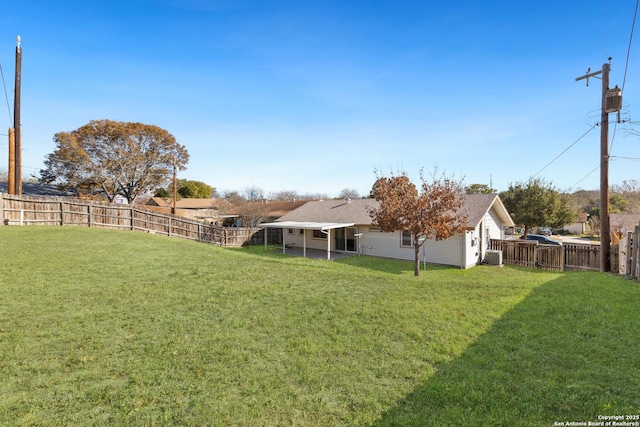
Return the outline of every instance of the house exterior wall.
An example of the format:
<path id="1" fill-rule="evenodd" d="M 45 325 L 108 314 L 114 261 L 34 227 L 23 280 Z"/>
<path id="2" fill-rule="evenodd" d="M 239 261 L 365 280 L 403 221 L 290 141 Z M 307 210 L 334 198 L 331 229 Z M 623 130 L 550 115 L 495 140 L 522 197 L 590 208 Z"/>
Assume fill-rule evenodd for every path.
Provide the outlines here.
<path id="1" fill-rule="evenodd" d="M 313 230 L 303 230 L 304 234 L 300 234 L 300 229 L 293 229 L 293 234 L 290 233 L 288 228 L 284 228 L 284 242 L 287 244 L 294 244 L 299 247 L 303 247 L 306 237 L 306 247 L 310 249 L 327 250 L 327 239 L 321 238 L 313 238 Z M 335 251 L 335 230 L 331 230 L 330 233 L 330 250 Z"/>
<path id="2" fill-rule="evenodd" d="M 487 250 L 491 239 L 500 239 L 504 238 L 504 233 L 502 223 L 493 209 L 485 214 L 480 222 L 473 230 L 466 233 L 464 251 L 465 251 L 464 268 L 468 268 L 480 262 L 485 259 Z"/>
<path id="3" fill-rule="evenodd" d="M 588 230 L 587 223 L 578 222 L 576 223 L 572 223 L 564 226 L 563 229 L 569 233 L 574 234 L 583 234 L 587 232 Z"/>
<path id="4" fill-rule="evenodd" d="M 490 239 L 498 239 L 504 237 L 501 220 L 492 208 L 484 216 L 474 230 L 469 230 L 445 240 L 427 239 L 420 250 L 420 262 L 426 257 L 426 262 L 430 263 L 455 266 L 464 269 L 475 266 L 484 259 L 488 248 Z M 415 256 L 414 248 L 402 246 L 401 238 L 402 232 L 385 232 L 377 231 L 375 227 L 360 224 L 356 225 L 357 233 L 363 233 L 360 243 L 362 247 L 362 254 L 365 255 L 413 261 Z M 284 228 L 284 242 L 288 244 L 294 243 L 297 247 L 303 247 L 305 240 L 299 229 L 290 230 Z M 304 230 L 306 238 L 306 247 L 312 249 L 327 250 L 327 239 L 313 238 L 313 230 Z M 335 230 L 331 230 L 329 241 L 331 251 L 335 251 Z"/>

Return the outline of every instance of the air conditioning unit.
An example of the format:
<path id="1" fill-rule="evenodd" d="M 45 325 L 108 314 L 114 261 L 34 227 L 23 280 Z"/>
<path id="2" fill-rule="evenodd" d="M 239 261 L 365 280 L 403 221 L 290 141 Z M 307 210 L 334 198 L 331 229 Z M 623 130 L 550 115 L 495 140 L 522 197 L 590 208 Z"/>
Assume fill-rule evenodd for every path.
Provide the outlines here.
<path id="1" fill-rule="evenodd" d="M 486 260 L 488 265 L 502 266 L 502 251 L 498 250 L 487 250 L 486 253 Z"/>

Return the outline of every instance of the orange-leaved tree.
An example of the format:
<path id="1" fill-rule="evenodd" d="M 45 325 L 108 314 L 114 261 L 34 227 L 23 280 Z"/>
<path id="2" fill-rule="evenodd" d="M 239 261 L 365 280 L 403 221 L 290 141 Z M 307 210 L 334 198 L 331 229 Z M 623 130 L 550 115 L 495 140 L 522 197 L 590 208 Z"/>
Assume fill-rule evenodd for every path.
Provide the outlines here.
<path id="1" fill-rule="evenodd" d="M 373 220 L 373 224 L 381 228 L 385 232 L 392 232 L 399 231 L 410 232 L 415 254 L 414 275 L 419 276 L 419 257 L 420 249 L 427 239 L 444 240 L 465 230 L 467 225 L 467 216 L 460 212 L 464 202 L 464 189 L 461 182 L 437 173 L 435 169 L 429 182 L 425 178 L 422 170 L 420 174 L 421 184 L 419 189 L 410 180 L 405 173 L 389 177 L 379 176 L 373 186 L 371 194 L 379 203 L 377 207 L 371 209 L 369 213 Z"/>

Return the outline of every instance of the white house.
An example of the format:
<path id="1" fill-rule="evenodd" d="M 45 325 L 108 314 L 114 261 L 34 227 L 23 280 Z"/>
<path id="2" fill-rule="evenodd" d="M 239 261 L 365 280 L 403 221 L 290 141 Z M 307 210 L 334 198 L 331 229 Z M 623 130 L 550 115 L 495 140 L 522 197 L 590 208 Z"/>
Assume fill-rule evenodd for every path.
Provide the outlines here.
<path id="1" fill-rule="evenodd" d="M 414 260 L 415 255 L 410 232 L 381 232 L 378 227 L 373 226 L 369 211 L 379 203 L 373 199 L 356 199 L 354 200 L 338 200 L 310 201 L 274 222 L 260 225 L 266 228 L 281 228 L 283 232 L 283 244 L 285 248 L 292 245 L 306 249 L 318 249 L 327 251 L 327 259 L 330 259 L 332 252 L 349 252 L 381 257 L 409 260 Z M 464 196 L 464 203 L 461 212 L 467 215 L 468 221 L 467 230 L 446 240 L 438 241 L 429 238 L 421 248 L 422 257 L 426 262 L 454 266 L 464 269 L 472 267 L 484 260 L 490 239 L 504 238 L 504 228 L 515 226 L 498 195 L 494 194 L 474 194 Z"/>

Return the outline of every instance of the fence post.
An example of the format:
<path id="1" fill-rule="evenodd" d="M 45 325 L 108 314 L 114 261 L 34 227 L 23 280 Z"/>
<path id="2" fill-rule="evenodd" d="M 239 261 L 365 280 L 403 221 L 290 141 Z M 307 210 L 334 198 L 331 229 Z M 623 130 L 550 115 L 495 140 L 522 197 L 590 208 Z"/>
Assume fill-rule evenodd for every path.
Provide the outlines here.
<path id="1" fill-rule="evenodd" d="M 640 246 L 638 241 L 638 237 L 640 237 L 640 225 L 636 225 L 636 227 L 633 233 L 633 255 L 631 258 L 631 278 L 636 280 L 640 279 L 638 276 L 638 249 Z"/>
<path id="2" fill-rule="evenodd" d="M 90 200 L 89 203 L 87 205 L 88 213 L 87 217 L 88 223 L 88 227 L 91 228 L 92 224 L 92 203 Z"/>
<path id="3" fill-rule="evenodd" d="M 132 205 L 130 208 L 130 228 L 133 232 L 134 228 L 134 209 Z"/>
<path id="4" fill-rule="evenodd" d="M 60 226 L 64 226 L 64 202 L 60 202 Z"/>
<path id="5" fill-rule="evenodd" d="M 630 231 L 628 232 L 627 233 L 627 237 L 625 249 L 626 249 L 625 260 L 625 273 L 624 271 L 626 279 L 631 277 L 631 272 L 630 268 L 632 259 L 632 251 L 633 233 L 634 232 Z"/>
<path id="6" fill-rule="evenodd" d="M 0 220 L 3 222 L 0 225 L 4 224 L 4 193 L 1 193 L 0 191 Z"/>

